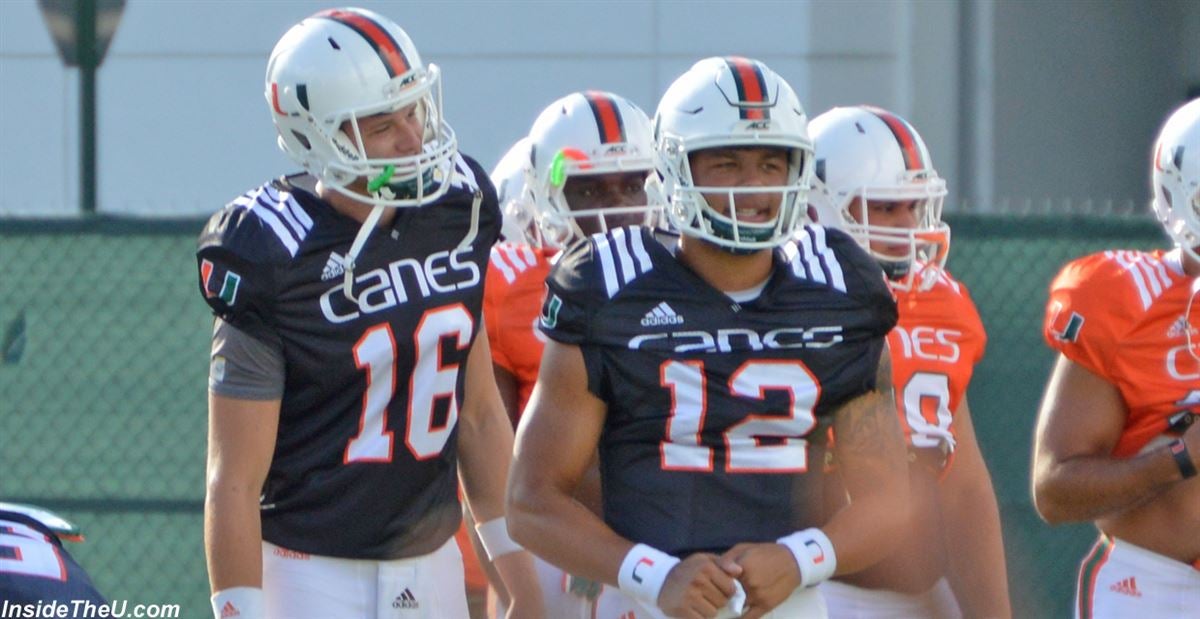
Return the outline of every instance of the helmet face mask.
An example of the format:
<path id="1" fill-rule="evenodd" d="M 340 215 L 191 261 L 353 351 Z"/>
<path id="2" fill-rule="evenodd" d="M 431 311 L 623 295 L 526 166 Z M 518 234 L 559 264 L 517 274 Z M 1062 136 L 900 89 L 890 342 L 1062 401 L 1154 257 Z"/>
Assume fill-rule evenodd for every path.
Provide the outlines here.
<path id="1" fill-rule="evenodd" d="M 944 268 L 950 245 L 950 229 L 941 219 L 947 185 L 933 167 L 926 147 L 920 135 L 902 118 L 879 108 L 859 106 L 831 110 L 813 119 L 810 125 L 817 150 L 817 190 L 813 192 L 812 206 L 817 215 L 817 223 L 841 228 L 847 232 L 880 263 L 896 290 L 927 290 L 934 285 Z M 878 216 L 872 221 L 872 206 L 882 212 L 888 207 L 914 210 L 911 217 Z"/>
<path id="2" fill-rule="evenodd" d="M 1152 207 L 1156 216 L 1170 237 L 1193 261 L 1200 263 L 1200 99 L 1195 99 L 1175 111 L 1169 118 L 1161 130 L 1155 146 L 1152 170 L 1152 181 L 1154 192 Z"/>
<path id="3" fill-rule="evenodd" d="M 457 150 L 456 137 L 442 116 L 440 71 L 436 65 L 424 65 L 410 39 L 399 26 L 371 11 L 356 9 L 336 9 L 321 12 L 300 22 L 285 34 L 273 50 L 266 74 L 266 96 L 279 136 L 280 148 L 328 187 L 363 203 L 392 207 L 420 206 L 437 199 L 448 190 L 453 158 Z M 418 117 L 422 142 L 418 152 L 402 156 L 371 158 L 363 148 L 362 121 L 371 116 L 397 113 L 408 109 Z"/>
<path id="4" fill-rule="evenodd" d="M 655 138 L 659 158 L 658 168 L 661 179 L 652 178 L 647 188 L 652 201 L 663 203 L 672 225 L 685 235 L 700 238 L 734 253 L 751 253 L 786 243 L 802 220 L 802 210 L 806 204 L 812 170 L 812 145 L 807 133 L 807 118 L 795 93 L 785 81 L 759 61 L 736 57 L 711 57 L 698 62 L 672 84 L 660 102 L 655 118 Z M 782 185 L 731 187 L 697 186 L 690 155 L 707 149 L 778 148 L 787 152 L 787 173 Z M 778 195 L 780 201 L 770 222 L 738 221 L 737 199 L 764 194 Z M 718 196 L 729 205 L 724 213 L 715 208 L 706 196 Z"/>
<path id="5" fill-rule="evenodd" d="M 527 195 L 534 209 L 536 223 L 532 243 L 541 246 L 562 248 L 590 233 L 601 232 L 629 223 L 655 225 L 657 209 L 644 198 L 645 177 L 654 169 L 654 152 L 649 122 L 644 112 L 623 97 L 602 91 L 585 91 L 571 94 L 554 102 L 540 114 L 530 130 L 531 153 L 525 168 Z M 638 174 L 637 191 L 619 191 L 618 204 L 607 203 L 602 199 L 593 199 L 584 204 L 579 191 L 580 185 L 605 186 L 609 183 L 631 184 L 626 180 Z"/>

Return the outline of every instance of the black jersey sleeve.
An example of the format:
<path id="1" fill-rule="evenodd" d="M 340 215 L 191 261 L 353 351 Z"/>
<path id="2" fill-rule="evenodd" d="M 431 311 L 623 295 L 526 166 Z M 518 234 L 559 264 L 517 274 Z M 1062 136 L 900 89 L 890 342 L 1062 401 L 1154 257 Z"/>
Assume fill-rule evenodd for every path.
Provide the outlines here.
<path id="1" fill-rule="evenodd" d="M 600 289 L 593 241 L 589 237 L 576 242 L 566 250 L 551 271 L 546 280 L 547 289 L 538 326 L 549 338 L 566 344 L 581 345 L 590 339 L 590 327 L 595 323 L 592 319 L 606 299 L 605 293 Z"/>
<path id="2" fill-rule="evenodd" d="M 271 341 L 275 340 L 273 323 L 271 319 L 275 294 L 275 272 L 277 265 L 284 264 L 290 255 L 277 236 L 246 206 L 231 203 L 213 215 L 199 236 L 197 252 L 198 282 L 201 294 L 216 316 L 252 336 Z"/>
<path id="3" fill-rule="evenodd" d="M 834 252 L 842 266 L 848 294 L 871 313 L 872 319 L 867 326 L 874 335 L 883 336 L 890 332 L 898 322 L 897 306 L 882 269 L 876 260 L 872 257 L 846 232 L 836 229 L 821 227 L 825 237 L 825 244 Z"/>

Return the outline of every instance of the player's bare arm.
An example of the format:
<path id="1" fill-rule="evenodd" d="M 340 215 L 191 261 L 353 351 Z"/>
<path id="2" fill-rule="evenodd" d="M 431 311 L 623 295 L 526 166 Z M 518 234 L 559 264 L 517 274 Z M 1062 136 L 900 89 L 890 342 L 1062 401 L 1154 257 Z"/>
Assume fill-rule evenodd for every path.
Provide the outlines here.
<path id="1" fill-rule="evenodd" d="M 262 538 L 259 500 L 274 451 L 281 400 L 251 400 L 231 398 L 210 393 L 205 512 L 205 544 L 211 590 L 216 592 L 236 587 L 262 588 Z"/>
<path id="2" fill-rule="evenodd" d="M 488 523 L 504 516 L 504 494 L 512 451 L 513 433 L 495 384 L 486 329 L 480 329 L 467 361 L 464 400 L 458 434 L 459 447 L 460 477 L 469 508 L 476 523 Z M 543 611 L 541 595 L 531 557 L 524 551 L 498 553 L 492 561 L 502 580 L 503 589 L 510 595 L 509 617 L 540 617 Z"/>
<path id="3" fill-rule="evenodd" d="M 1052 373 L 1040 408 L 1035 440 L 1033 471 L 1033 493 L 1035 505 L 1042 518 L 1051 523 L 1093 520 L 1141 505 L 1173 487 L 1183 479 L 1180 470 L 1168 448 L 1164 446 L 1127 459 L 1116 459 L 1110 455 L 1120 436 L 1128 412 L 1116 387 L 1082 366 L 1060 355 Z M 1195 426 L 1183 437 L 1192 455 L 1200 452 L 1200 432 Z"/>
<path id="4" fill-rule="evenodd" d="M 992 481 L 977 442 L 967 399 L 965 395 L 954 417 L 956 444 L 954 461 L 938 489 L 938 498 L 944 529 L 945 546 L 953 551 L 947 554 L 947 576 L 964 615 L 968 617 L 1012 617 L 1009 597 L 999 512 Z"/>
<path id="5" fill-rule="evenodd" d="M 837 574 L 853 573 L 871 565 L 889 554 L 904 533 L 909 512 L 908 477 L 904 438 L 897 418 L 891 378 L 892 374 L 890 353 L 885 348 L 878 364 L 875 389 L 849 401 L 835 413 L 834 424 L 836 458 L 851 503 L 835 513 L 822 528 L 837 552 Z"/>
<path id="6" fill-rule="evenodd" d="M 576 490 L 591 465 L 608 407 L 587 389 L 587 377 L 580 348 L 550 340 L 544 349 L 538 381 L 518 430 L 514 464 L 508 492 L 509 526 L 515 539 L 540 556 L 570 573 L 618 587 L 620 567 L 635 543 L 616 534 L 603 520 L 575 498 Z M 698 614 L 723 605 L 734 592 L 733 579 L 719 567 L 715 556 L 698 554 L 688 558 L 671 570 L 658 601 L 661 609 L 671 616 L 711 616 Z"/>

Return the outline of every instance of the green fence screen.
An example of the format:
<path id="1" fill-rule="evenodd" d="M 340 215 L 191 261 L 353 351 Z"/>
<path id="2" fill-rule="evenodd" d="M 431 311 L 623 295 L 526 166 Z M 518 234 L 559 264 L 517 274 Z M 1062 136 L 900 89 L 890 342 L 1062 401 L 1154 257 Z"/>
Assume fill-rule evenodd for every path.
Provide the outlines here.
<path id="1" fill-rule="evenodd" d="M 147 222 L 104 219 L 68 222 L 0 221 L 0 500 L 36 503 L 60 511 L 83 527 L 88 541 L 68 546 L 109 598 L 144 604 L 180 604 L 183 617 L 209 617 L 202 535 L 206 425 L 205 393 L 211 316 L 197 294 L 193 249 L 202 222 Z M 964 215 L 949 218 L 954 231 L 949 270 L 971 289 L 989 335 L 989 346 L 969 393 L 976 429 L 1000 499 L 1015 617 L 1070 617 L 1075 568 L 1095 534 L 1089 525 L 1048 527 L 1038 519 L 1030 503 L 1028 474 L 1034 418 L 1053 355 L 1041 342 L 1040 323 L 1048 283 L 1056 271 L 1072 257 L 1107 248 L 1148 248 L 1165 245 L 1164 234 L 1152 220 L 1120 218 Z"/>

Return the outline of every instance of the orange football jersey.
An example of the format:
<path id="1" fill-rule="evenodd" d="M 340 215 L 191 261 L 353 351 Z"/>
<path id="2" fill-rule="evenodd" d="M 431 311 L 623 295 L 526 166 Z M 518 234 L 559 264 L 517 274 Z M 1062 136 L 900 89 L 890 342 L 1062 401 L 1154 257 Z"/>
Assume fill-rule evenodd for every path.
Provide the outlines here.
<path id="1" fill-rule="evenodd" d="M 900 320 L 888 336 L 893 368 L 893 381 L 899 415 L 908 443 L 915 449 L 944 449 L 947 455 L 953 451 L 954 441 L 953 417 L 963 399 L 975 366 L 982 358 L 986 344 L 986 335 L 976 308 L 965 286 L 955 280 L 947 272 L 942 272 L 933 287 L 924 291 L 895 291 Z"/>
<path id="2" fill-rule="evenodd" d="M 536 326 L 545 292 L 545 280 L 557 250 L 503 242 L 493 247 L 486 280 L 484 307 L 493 362 L 507 370 L 515 376 L 519 387 L 518 416 L 528 400 L 537 377 L 545 339 Z"/>
<path id="3" fill-rule="evenodd" d="M 1200 362 L 1188 352 L 1187 334 L 1189 327 L 1186 314 L 1193 280 L 1183 273 L 1178 251 L 1107 251 L 1080 258 L 1066 265 L 1051 284 L 1042 333 L 1048 345 L 1116 386 L 1128 410 L 1125 426 L 1112 454 L 1120 458 L 1135 455 L 1151 441 L 1165 432 L 1176 417 L 1200 412 Z M 1200 334 L 1191 326 L 1194 338 Z"/>

